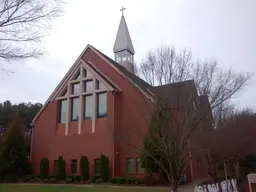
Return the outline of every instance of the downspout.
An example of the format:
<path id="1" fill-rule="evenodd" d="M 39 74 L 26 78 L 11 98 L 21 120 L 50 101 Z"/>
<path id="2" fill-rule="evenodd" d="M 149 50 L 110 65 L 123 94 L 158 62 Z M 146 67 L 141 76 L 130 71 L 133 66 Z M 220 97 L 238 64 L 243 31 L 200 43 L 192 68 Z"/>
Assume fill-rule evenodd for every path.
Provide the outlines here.
<path id="1" fill-rule="evenodd" d="M 113 152 L 112 167 L 112 177 L 116 176 L 115 175 L 115 95 L 116 91 L 114 89 L 113 93 L 112 106 L 113 119 L 112 120 L 113 124 L 112 122 L 112 128 L 113 144 L 112 142 L 113 146 L 112 145 Z"/>

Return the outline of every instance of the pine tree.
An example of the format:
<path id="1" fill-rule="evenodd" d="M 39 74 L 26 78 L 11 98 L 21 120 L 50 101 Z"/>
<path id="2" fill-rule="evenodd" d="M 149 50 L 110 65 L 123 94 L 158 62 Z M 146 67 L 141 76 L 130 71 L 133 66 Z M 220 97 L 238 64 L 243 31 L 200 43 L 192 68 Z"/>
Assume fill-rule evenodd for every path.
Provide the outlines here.
<path id="1" fill-rule="evenodd" d="M 11 125 L 7 131 L 4 134 L 1 141 L 0 150 L 0 175 L 3 176 L 6 174 L 14 174 L 18 176 L 19 177 L 23 176 L 25 174 L 31 173 L 31 165 L 29 161 L 24 140 L 24 135 L 22 131 L 21 121 L 19 117 L 17 116 L 13 121 Z"/>
<path id="2" fill-rule="evenodd" d="M 58 161 L 58 173 L 57 175 L 59 180 L 60 180 L 64 181 L 66 178 L 66 163 L 62 156 L 59 156 Z"/>
<path id="3" fill-rule="evenodd" d="M 85 156 L 81 156 L 80 161 L 80 169 L 81 179 L 82 181 L 86 181 L 89 180 L 89 162 L 87 157 Z"/>
<path id="4" fill-rule="evenodd" d="M 104 182 L 108 181 L 110 175 L 109 164 L 109 160 L 107 156 L 106 158 L 106 156 L 102 154 L 100 157 L 100 176 Z"/>
<path id="5" fill-rule="evenodd" d="M 40 165 L 40 175 L 43 179 L 48 178 L 49 168 L 49 160 L 45 157 L 44 156 L 41 160 Z"/>

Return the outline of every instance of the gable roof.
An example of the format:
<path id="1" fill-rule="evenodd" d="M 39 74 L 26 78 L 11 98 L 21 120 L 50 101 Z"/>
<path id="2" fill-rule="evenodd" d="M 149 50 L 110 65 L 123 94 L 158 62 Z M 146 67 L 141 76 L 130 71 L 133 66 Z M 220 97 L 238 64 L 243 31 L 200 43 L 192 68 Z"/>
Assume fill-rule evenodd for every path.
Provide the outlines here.
<path id="1" fill-rule="evenodd" d="M 124 15 L 123 17 L 122 15 L 118 30 L 115 42 L 113 49 L 114 54 L 115 53 L 125 50 L 127 50 L 134 55 L 135 53 L 135 52 L 131 39 L 128 28 L 126 23 Z"/>
<path id="2" fill-rule="evenodd" d="M 93 51 L 102 58 L 111 66 L 132 83 L 145 95 L 149 97 L 153 96 L 152 95 L 148 88 L 151 87 L 150 85 L 135 75 L 129 72 L 123 67 L 107 56 L 92 46 L 88 44 L 76 60 L 62 79 L 58 85 L 54 90 L 41 109 L 35 117 L 32 122 L 35 122 L 46 106 L 54 97 L 58 91 L 61 87 L 66 81 L 70 76 L 72 72 L 76 69 L 79 64 L 79 62 L 82 57 L 87 50 L 90 49 Z M 89 61 L 90 66 L 94 68 L 95 70 L 95 67 Z M 111 83 L 112 85 L 114 84 L 110 81 L 107 82 Z M 101 73 L 101 77 L 105 75 Z M 106 79 L 105 77 L 104 80 Z"/>
<path id="3" fill-rule="evenodd" d="M 193 91 L 196 91 L 195 88 L 194 80 L 186 80 L 188 81 L 184 81 L 173 83 L 168 84 L 154 87 L 151 88 L 151 90 L 154 94 L 156 98 L 160 99 L 165 102 L 167 102 L 171 105 L 181 105 L 185 104 L 188 100 L 190 96 L 194 96 L 191 94 L 194 94 Z"/>

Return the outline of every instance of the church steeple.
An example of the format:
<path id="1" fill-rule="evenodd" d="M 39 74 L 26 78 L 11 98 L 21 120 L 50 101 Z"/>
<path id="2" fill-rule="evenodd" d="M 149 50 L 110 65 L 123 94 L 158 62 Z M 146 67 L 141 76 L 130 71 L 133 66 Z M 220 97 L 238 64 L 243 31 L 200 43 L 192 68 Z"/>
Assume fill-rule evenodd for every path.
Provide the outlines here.
<path id="1" fill-rule="evenodd" d="M 121 7 L 123 8 L 119 11 L 122 11 L 121 21 L 120 22 L 116 38 L 114 46 L 113 51 L 115 55 L 115 61 L 124 67 L 129 71 L 132 73 L 134 73 L 134 59 L 133 57 L 135 53 L 134 49 L 129 32 L 125 19 L 123 12 L 125 8 Z"/>

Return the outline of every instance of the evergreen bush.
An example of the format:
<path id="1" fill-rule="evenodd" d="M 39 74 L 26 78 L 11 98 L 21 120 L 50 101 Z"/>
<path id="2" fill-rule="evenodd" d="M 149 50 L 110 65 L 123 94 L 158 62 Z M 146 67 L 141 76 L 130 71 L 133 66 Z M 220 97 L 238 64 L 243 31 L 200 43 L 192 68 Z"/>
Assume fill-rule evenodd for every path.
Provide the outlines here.
<path id="1" fill-rule="evenodd" d="M 98 178 L 96 181 L 97 184 L 100 184 L 104 181 L 100 178 Z"/>
<path id="2" fill-rule="evenodd" d="M 80 161 L 80 172 L 81 176 L 80 180 L 82 181 L 86 181 L 89 180 L 89 162 L 87 157 L 85 156 L 81 156 Z"/>
<path id="3" fill-rule="evenodd" d="M 28 182 L 33 180 L 34 178 L 35 177 L 31 174 L 27 174 L 28 175 L 24 175 L 22 178 L 23 181 Z"/>
<path id="4" fill-rule="evenodd" d="M 95 183 L 98 178 L 99 180 L 100 176 L 98 175 L 94 175 L 96 176 L 93 176 L 91 180 L 92 180 L 92 183 Z"/>
<path id="5" fill-rule="evenodd" d="M 66 163 L 62 156 L 59 156 L 58 161 L 58 172 L 57 177 L 58 175 L 58 180 L 65 181 L 66 177 Z"/>
<path id="6" fill-rule="evenodd" d="M 126 178 L 124 177 L 119 177 L 116 179 L 116 183 L 121 184 L 125 184 L 126 182 Z"/>
<path id="7" fill-rule="evenodd" d="M 104 182 L 107 182 L 109 179 L 110 175 L 109 164 L 109 160 L 107 156 L 106 158 L 106 156 L 102 154 L 100 157 L 100 176 Z"/>
<path id="8" fill-rule="evenodd" d="M 45 157 L 43 157 L 40 162 L 40 174 L 42 179 L 44 179 L 48 178 L 49 170 L 49 160 Z"/>
<path id="9" fill-rule="evenodd" d="M 69 183 L 74 182 L 74 177 L 73 176 L 69 176 L 66 178 L 66 182 Z"/>
<path id="10" fill-rule="evenodd" d="M 80 182 L 81 180 L 81 176 L 79 175 L 75 175 L 75 180 L 76 182 Z"/>

